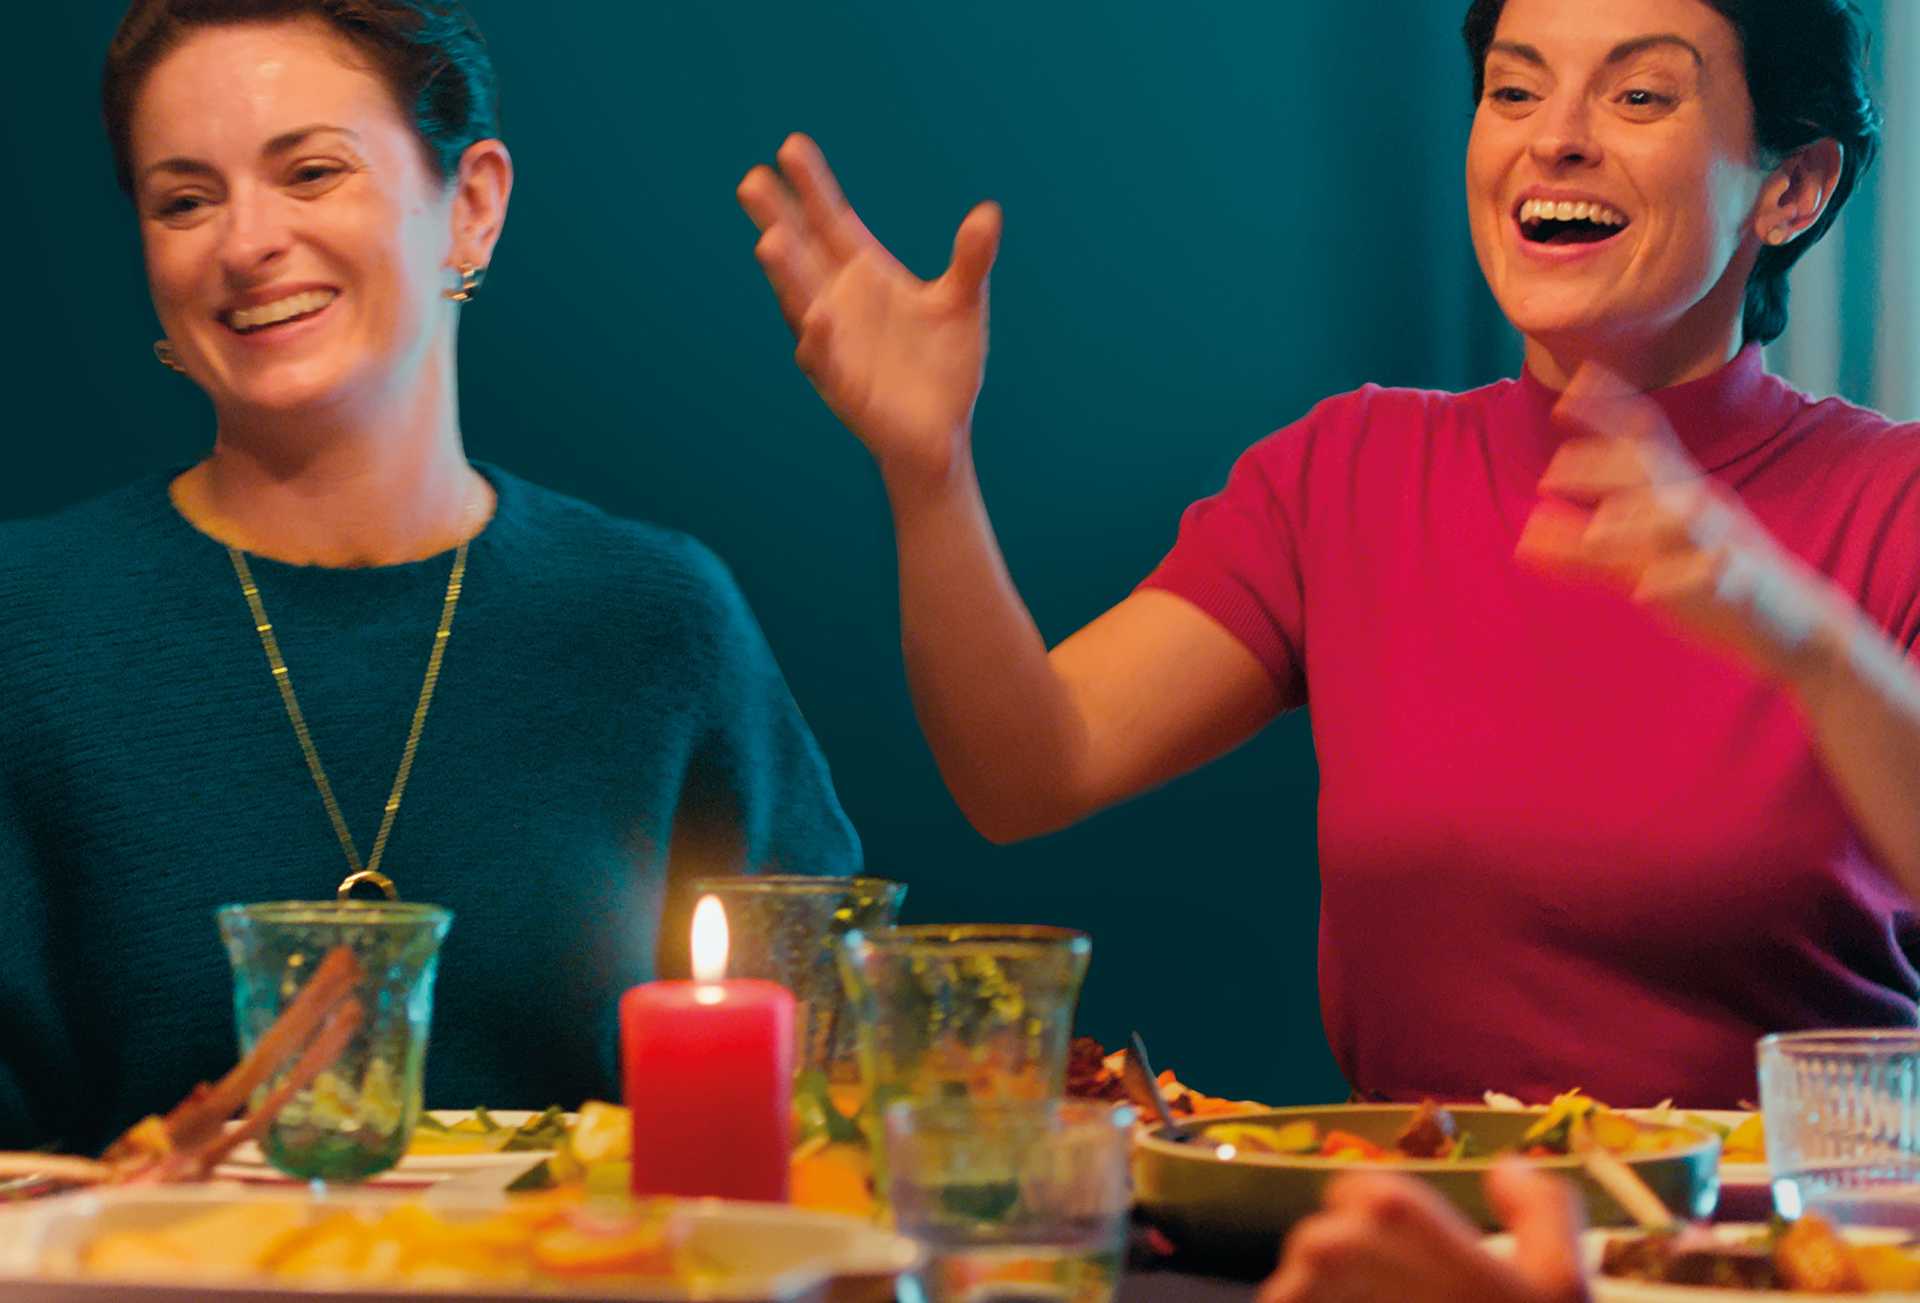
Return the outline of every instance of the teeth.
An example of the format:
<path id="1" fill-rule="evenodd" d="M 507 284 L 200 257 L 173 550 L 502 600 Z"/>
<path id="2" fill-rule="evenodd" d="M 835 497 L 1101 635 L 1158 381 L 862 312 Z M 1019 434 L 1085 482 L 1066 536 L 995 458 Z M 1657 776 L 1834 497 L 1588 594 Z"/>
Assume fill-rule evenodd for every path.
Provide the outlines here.
<path id="1" fill-rule="evenodd" d="M 228 314 L 227 320 L 234 329 L 241 331 L 255 330 L 298 316 L 317 311 L 337 297 L 337 292 L 329 290 L 316 290 L 295 294 L 260 307 L 236 309 Z"/>
<path id="2" fill-rule="evenodd" d="M 1567 221 L 1584 220 L 1600 225 L 1623 227 L 1629 222 L 1624 214 L 1604 204 L 1588 201 L 1555 201 L 1539 199 L 1529 199 L 1520 206 L 1519 217 L 1522 224 L 1530 225 L 1545 221 Z"/>

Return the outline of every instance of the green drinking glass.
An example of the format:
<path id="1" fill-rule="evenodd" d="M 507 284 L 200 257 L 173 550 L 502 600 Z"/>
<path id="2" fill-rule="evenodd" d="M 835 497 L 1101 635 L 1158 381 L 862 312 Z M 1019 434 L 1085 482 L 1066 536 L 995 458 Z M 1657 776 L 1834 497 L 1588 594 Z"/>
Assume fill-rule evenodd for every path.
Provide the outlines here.
<path id="1" fill-rule="evenodd" d="M 339 946 L 352 950 L 362 974 L 354 992 L 362 1007 L 363 1020 L 338 1059 L 284 1105 L 259 1140 L 267 1161 L 286 1175 L 319 1182 L 356 1182 L 391 1168 L 403 1157 L 421 1112 L 423 1075 L 440 943 L 452 920 L 451 910 L 426 904 L 347 900 L 335 902 L 286 902 L 222 906 L 215 914 L 232 967 L 236 1025 L 242 1053 L 249 1053 L 327 955 Z M 284 1071 L 261 1085 L 255 1103 L 276 1086 Z"/>

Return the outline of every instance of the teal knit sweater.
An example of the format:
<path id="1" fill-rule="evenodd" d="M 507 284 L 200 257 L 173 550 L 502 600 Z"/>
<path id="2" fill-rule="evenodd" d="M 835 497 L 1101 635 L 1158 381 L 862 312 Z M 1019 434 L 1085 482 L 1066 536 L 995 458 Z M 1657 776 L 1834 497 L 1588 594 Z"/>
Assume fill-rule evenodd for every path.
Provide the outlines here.
<path id="1" fill-rule="evenodd" d="M 672 841 L 675 867 L 835 873 L 856 869 L 860 851 L 818 750 L 739 591 L 715 556 L 685 536 L 629 522 L 483 466 L 499 497 L 498 514 L 471 546 L 466 581 L 415 765 L 382 865 L 405 899 L 450 906 L 455 918 L 443 948 L 425 1085 L 428 1106 L 536 1107 L 618 1095 L 615 1004 L 621 990 L 651 977 Z M 0 524 L 0 1149 L 50 1144 L 84 1152 L 232 1065 L 236 1052 L 228 966 L 212 918 L 220 903 L 329 898 L 347 867 L 285 712 L 224 548 L 191 527 L 169 504 L 166 477 L 153 477 L 46 520 Z M 404 745 L 452 563 L 449 553 L 416 564 L 349 570 L 251 562 L 313 737 L 362 856 L 367 854 Z"/>

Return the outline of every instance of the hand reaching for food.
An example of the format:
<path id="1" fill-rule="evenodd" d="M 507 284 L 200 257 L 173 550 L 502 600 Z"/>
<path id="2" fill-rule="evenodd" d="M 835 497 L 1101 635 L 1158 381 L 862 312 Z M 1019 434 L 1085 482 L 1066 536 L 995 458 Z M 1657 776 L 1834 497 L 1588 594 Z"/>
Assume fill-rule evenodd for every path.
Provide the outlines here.
<path id="1" fill-rule="evenodd" d="M 1487 1174 L 1488 1201 L 1516 1241 L 1512 1258 L 1503 1261 L 1482 1249 L 1480 1233 L 1430 1187 L 1392 1173 L 1345 1174 L 1328 1185 L 1323 1210 L 1296 1226 L 1287 1238 L 1279 1266 L 1259 1290 L 1258 1303 L 1317 1303 L 1322 1300 L 1393 1299 L 1405 1303 L 1583 1303 L 1589 1297 L 1578 1242 L 1584 1223 L 1573 1187 L 1549 1174 L 1504 1165 Z"/>

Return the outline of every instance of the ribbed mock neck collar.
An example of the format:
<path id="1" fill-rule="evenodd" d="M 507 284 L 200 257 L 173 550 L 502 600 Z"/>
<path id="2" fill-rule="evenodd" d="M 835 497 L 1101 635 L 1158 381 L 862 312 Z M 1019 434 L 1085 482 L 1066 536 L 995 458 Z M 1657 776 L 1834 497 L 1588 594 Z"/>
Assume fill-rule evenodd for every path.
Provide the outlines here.
<path id="1" fill-rule="evenodd" d="M 1760 345 L 1751 343 L 1722 368 L 1705 377 L 1650 393 L 1693 460 L 1706 472 L 1722 469 L 1778 434 L 1805 400 L 1798 392 L 1766 371 Z M 1551 413 L 1561 394 L 1543 383 L 1531 370 L 1525 370 L 1513 391 L 1518 409 L 1515 433 L 1537 446 L 1543 464 L 1569 435 L 1551 421 Z"/>

